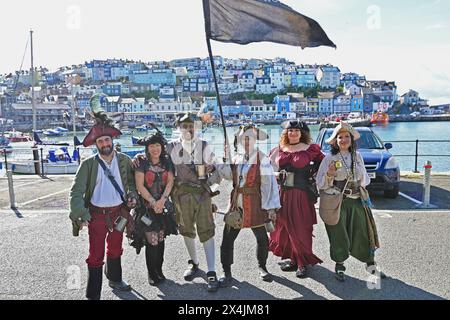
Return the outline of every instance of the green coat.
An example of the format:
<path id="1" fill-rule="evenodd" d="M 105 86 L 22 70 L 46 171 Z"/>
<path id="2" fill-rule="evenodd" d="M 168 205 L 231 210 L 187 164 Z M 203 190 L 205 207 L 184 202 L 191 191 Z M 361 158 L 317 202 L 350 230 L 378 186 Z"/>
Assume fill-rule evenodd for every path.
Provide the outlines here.
<path id="1" fill-rule="evenodd" d="M 73 221 L 90 221 L 91 216 L 88 209 L 95 187 L 99 165 L 94 155 L 82 162 L 78 170 L 71 188 L 69 197 L 70 209 L 70 219 Z M 135 180 L 134 175 L 134 171 L 132 167 L 132 162 L 131 158 L 124 154 L 120 153 L 116 153 L 118 161 L 121 179 L 125 190 L 126 197 L 131 196 L 137 197 Z"/>

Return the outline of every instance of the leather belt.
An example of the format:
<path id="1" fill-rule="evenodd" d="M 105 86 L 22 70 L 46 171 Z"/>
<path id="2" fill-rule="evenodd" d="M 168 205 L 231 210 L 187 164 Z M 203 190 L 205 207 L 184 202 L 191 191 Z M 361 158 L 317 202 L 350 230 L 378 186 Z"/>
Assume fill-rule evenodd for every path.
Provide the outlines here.
<path id="1" fill-rule="evenodd" d="M 103 214 L 104 215 L 114 213 L 121 210 L 122 204 L 114 207 L 97 207 L 91 204 L 89 207 L 91 213 L 99 214 Z"/>
<path id="2" fill-rule="evenodd" d="M 258 194 L 259 190 L 259 188 L 257 187 L 244 187 L 240 188 L 237 188 L 237 193 L 240 194 L 247 195 L 251 195 Z"/>
<path id="3" fill-rule="evenodd" d="M 111 220 L 111 214 L 118 213 L 119 213 L 120 216 L 122 205 L 117 206 L 113 207 L 97 207 L 91 204 L 89 207 L 91 213 L 94 214 L 98 214 L 105 215 L 106 217 L 106 224 L 109 231 L 111 234 L 113 231 L 113 223 Z"/>

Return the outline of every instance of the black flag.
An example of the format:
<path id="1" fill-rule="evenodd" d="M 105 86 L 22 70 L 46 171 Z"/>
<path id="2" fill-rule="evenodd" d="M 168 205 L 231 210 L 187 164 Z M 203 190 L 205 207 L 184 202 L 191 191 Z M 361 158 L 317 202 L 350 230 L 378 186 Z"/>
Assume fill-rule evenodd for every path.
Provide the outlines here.
<path id="1" fill-rule="evenodd" d="M 297 12 L 288 6 L 276 0 L 203 0 L 206 31 L 208 38 L 218 41 L 244 44 L 267 41 L 295 46 L 299 46 L 303 49 L 307 47 L 329 46 L 336 48 L 336 46 L 328 37 L 322 28 L 316 21 Z"/>

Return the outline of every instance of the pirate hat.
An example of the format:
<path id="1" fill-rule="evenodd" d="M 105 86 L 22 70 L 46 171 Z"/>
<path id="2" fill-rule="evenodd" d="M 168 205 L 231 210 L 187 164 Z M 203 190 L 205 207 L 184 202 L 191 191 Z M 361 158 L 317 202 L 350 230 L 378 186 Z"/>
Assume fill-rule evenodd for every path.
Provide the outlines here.
<path id="1" fill-rule="evenodd" d="M 84 147 L 88 147 L 94 145 L 97 139 L 104 136 L 108 136 L 112 138 L 118 137 L 118 136 L 122 135 L 121 131 L 113 126 L 113 122 L 104 112 L 100 111 L 101 112 L 93 113 L 95 120 L 95 124 L 84 139 L 82 143 Z"/>
<path id="2" fill-rule="evenodd" d="M 162 147 L 163 146 L 167 143 L 167 141 L 160 132 L 158 132 L 152 135 L 138 140 L 137 143 L 139 145 L 144 146 L 146 147 L 150 145 L 159 143 Z"/>
<path id="3" fill-rule="evenodd" d="M 332 145 L 335 141 L 340 133 L 345 132 L 346 132 L 350 133 L 353 137 L 355 141 L 359 139 L 360 139 L 360 133 L 356 130 L 349 124 L 345 122 L 341 122 L 334 130 L 331 136 L 326 141 L 326 143 Z"/>
<path id="4" fill-rule="evenodd" d="M 289 120 L 282 123 L 281 126 L 284 129 L 300 129 L 309 132 L 310 130 L 306 123 L 302 121 L 299 119 L 295 119 L 293 120 Z"/>
<path id="5" fill-rule="evenodd" d="M 193 123 L 197 121 L 200 121 L 200 119 L 196 114 L 189 112 L 185 112 L 187 113 L 180 113 L 176 115 L 175 126 L 177 127 L 181 125 L 181 123 Z"/>

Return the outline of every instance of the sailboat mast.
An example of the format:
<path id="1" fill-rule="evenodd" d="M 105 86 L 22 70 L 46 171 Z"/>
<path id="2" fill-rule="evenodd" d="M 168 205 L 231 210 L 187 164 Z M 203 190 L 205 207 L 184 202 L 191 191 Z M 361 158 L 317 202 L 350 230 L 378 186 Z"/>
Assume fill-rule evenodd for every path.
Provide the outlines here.
<path id="1" fill-rule="evenodd" d="M 31 52 L 31 83 L 32 101 L 33 121 L 33 132 L 35 132 L 37 128 L 36 127 L 37 118 L 36 114 L 35 101 L 35 96 L 34 85 L 35 87 L 34 78 L 35 80 L 34 65 L 33 46 L 33 32 L 34 31 L 30 30 L 30 34 Z"/>
<path id="2" fill-rule="evenodd" d="M 76 103 L 76 97 L 74 93 L 73 86 L 74 85 L 72 81 L 71 85 L 72 103 L 72 115 L 73 133 L 74 137 L 76 137 L 76 117 L 75 113 Z"/>

